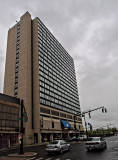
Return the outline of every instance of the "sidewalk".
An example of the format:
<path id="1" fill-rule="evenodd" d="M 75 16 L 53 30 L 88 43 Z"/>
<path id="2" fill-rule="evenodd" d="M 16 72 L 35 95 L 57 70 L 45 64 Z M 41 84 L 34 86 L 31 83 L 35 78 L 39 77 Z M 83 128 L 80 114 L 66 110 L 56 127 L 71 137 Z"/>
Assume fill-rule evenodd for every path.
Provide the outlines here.
<path id="1" fill-rule="evenodd" d="M 0 160 L 27 160 L 25 159 L 33 157 L 37 155 L 37 153 L 33 152 L 25 152 L 24 154 L 14 153 L 15 154 L 10 154 L 6 157 L 7 156 L 0 157 Z"/>
<path id="2" fill-rule="evenodd" d="M 0 151 L 8 150 L 12 150 L 20 148 L 20 145 L 14 145 L 9 148 L 4 148 L 0 149 Z M 47 145 L 48 143 L 49 142 L 45 142 L 40 144 L 35 144 L 25 145 L 23 146 L 24 148 L 29 147 L 43 145 Z"/>
<path id="3" fill-rule="evenodd" d="M 0 160 L 24 160 L 28 159 L 37 155 L 37 153 L 35 152 L 24 152 L 24 154 L 14 153 L 15 154 L 10 154 L 7 156 L 2 156 L 1 155 Z M 19 149 L 20 146 L 18 145 L 19 146 L 16 145 L 14 146 L 9 147 L 11 148 L 6 148 L 0 149 L 1 152 L 5 150 L 12 150 L 10 151 L 17 149 Z M 47 143 L 38 144 L 24 145 L 24 148 L 28 147 L 37 146 L 43 145 L 47 145 L 49 143 L 45 142 Z"/>

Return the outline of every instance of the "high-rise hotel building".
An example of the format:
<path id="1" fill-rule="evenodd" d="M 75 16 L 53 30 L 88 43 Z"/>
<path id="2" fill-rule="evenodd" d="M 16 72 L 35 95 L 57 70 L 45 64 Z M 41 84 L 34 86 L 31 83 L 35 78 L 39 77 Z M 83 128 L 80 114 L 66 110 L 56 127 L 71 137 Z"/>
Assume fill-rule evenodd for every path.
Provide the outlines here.
<path id="1" fill-rule="evenodd" d="M 77 85 L 74 64 L 74 62 L 72 58 L 54 36 L 42 22 L 39 18 L 31 19 L 31 15 L 27 11 L 13 27 L 9 29 L 8 34 L 7 50 L 6 61 L 5 76 L 4 85 L 4 94 L 5 94 L 23 99 L 25 108 L 28 115 L 28 122 L 24 123 L 25 129 L 25 133 L 24 135 L 25 143 L 31 143 L 31 137 L 34 137 L 34 142 L 39 143 L 59 138 L 67 138 L 68 136 L 72 136 L 76 133 L 80 133 L 81 130 L 83 130 L 82 121 L 81 117 L 75 115 L 80 112 L 80 106 Z"/>

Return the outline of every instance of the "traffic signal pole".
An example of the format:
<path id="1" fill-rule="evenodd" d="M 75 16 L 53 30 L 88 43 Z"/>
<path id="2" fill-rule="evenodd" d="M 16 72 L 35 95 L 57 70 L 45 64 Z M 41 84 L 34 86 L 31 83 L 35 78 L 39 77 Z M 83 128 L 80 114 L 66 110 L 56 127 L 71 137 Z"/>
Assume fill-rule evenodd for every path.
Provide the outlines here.
<path id="1" fill-rule="evenodd" d="M 23 135 L 22 131 L 23 125 L 23 108 L 24 104 L 23 103 L 23 99 L 21 99 L 21 123 L 20 130 L 20 134 L 22 134 L 22 136 L 20 140 L 20 153 L 18 154 L 24 154 L 23 149 Z"/>
<path id="2" fill-rule="evenodd" d="M 106 107 L 105 109 L 103 105 L 102 107 L 100 107 L 93 109 L 90 110 L 90 109 L 86 111 L 80 113 L 79 115 L 83 115 L 87 113 L 89 113 L 96 110 L 101 109 L 101 108 L 105 110 L 105 114 L 107 112 Z"/>
<path id="3" fill-rule="evenodd" d="M 84 115 L 84 119 L 86 132 L 87 140 L 88 138 L 88 136 L 87 125 L 85 117 L 85 113 Z"/>
<path id="4" fill-rule="evenodd" d="M 86 111 L 80 113 L 75 116 L 80 116 L 84 117 L 85 126 L 87 139 L 88 139 L 88 137 L 87 124 L 85 118 L 85 114 L 88 113 L 89 113 L 90 119 L 91 117 L 90 112 L 91 114 L 91 112 L 102 108 L 102 112 L 105 113 L 103 112 L 104 110 L 106 114 L 107 113 L 107 109 L 105 108 L 104 107 L 105 106 L 100 107 L 93 109 L 90 110 L 90 109 Z"/>

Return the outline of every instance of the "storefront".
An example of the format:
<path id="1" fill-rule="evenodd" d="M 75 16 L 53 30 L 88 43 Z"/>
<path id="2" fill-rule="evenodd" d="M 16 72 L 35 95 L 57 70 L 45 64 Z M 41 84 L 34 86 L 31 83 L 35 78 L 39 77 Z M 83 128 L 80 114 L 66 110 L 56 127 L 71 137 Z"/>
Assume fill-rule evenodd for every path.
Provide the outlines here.
<path id="1" fill-rule="evenodd" d="M 0 148 L 4 148 L 13 146 L 13 145 L 18 143 L 18 134 L 8 134 L 2 133 L 4 134 L 0 134 Z"/>

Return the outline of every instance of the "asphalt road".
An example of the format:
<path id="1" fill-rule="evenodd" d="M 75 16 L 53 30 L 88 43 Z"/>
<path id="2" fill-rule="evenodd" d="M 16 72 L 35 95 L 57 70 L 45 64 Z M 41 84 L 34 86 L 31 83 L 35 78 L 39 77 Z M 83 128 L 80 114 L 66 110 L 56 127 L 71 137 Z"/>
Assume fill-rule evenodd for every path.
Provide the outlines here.
<path id="1" fill-rule="evenodd" d="M 118 136 L 115 136 L 111 137 L 105 138 L 107 142 L 107 149 L 106 149 L 102 151 L 95 151 L 87 152 L 85 148 L 85 144 L 84 143 L 78 144 L 80 143 L 71 143 L 71 151 L 69 152 L 65 152 L 61 155 L 62 154 L 56 154 L 48 155 L 45 151 L 46 146 L 45 145 L 39 146 L 34 146 L 26 148 L 24 148 L 24 152 L 36 152 L 39 154 L 36 156 L 29 159 L 33 160 L 31 159 L 38 160 L 118 160 Z M 18 150 L 10 151 L 9 151 L 5 150 L 7 151 L 2 151 L 0 152 L 0 156 L 5 156 L 9 154 L 18 152 Z"/>

